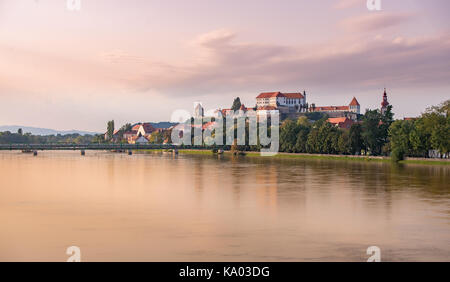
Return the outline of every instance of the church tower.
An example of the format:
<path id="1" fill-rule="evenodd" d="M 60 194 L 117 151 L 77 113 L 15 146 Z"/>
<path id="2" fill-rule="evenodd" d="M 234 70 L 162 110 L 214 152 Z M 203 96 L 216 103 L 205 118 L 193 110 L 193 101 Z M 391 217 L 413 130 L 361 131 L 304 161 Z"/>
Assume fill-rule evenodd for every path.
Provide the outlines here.
<path id="1" fill-rule="evenodd" d="M 350 112 L 354 112 L 355 113 L 360 114 L 360 105 L 356 98 L 354 96 L 351 102 L 350 101 L 349 108 Z"/>
<path id="2" fill-rule="evenodd" d="M 381 105 L 381 114 L 382 112 L 383 116 L 386 111 L 388 106 L 389 106 L 389 103 L 387 99 L 386 87 L 384 90 L 383 99 Z"/>
<path id="3" fill-rule="evenodd" d="M 204 116 L 204 110 L 200 102 L 197 102 L 197 105 L 194 106 L 194 118 L 203 118 Z"/>

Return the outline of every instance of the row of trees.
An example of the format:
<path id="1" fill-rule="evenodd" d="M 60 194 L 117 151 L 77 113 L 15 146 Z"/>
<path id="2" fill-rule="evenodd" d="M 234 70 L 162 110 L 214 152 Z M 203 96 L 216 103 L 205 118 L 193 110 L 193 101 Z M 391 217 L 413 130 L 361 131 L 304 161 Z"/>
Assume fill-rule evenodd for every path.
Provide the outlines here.
<path id="1" fill-rule="evenodd" d="M 47 136 L 33 135 L 30 133 L 23 133 L 21 128 L 17 133 L 12 133 L 9 131 L 4 132 L 0 132 L 0 144 L 40 144 L 59 143 L 74 144 L 84 144 L 94 142 L 96 137 L 91 135 L 70 134 L 64 135 L 49 135 Z"/>
<path id="2" fill-rule="evenodd" d="M 122 143 L 126 143 L 129 141 L 123 137 L 124 133 L 132 131 L 133 124 L 127 123 L 121 127 L 115 133 L 115 127 L 114 120 L 112 120 L 107 122 L 106 141 L 104 137 L 102 140 L 95 140 L 99 143 L 117 142 Z M 160 131 L 154 131 L 149 138 L 149 143 L 156 144 L 160 144 L 164 142 L 164 140 L 170 139 L 170 132 L 168 131 L 158 132 Z"/>
<path id="3" fill-rule="evenodd" d="M 326 121 L 326 117 L 312 123 L 305 117 L 300 117 L 297 121 L 285 120 L 280 127 L 280 151 L 284 152 L 303 153 L 346 154 L 392 155 L 394 160 L 401 160 L 404 156 L 417 157 L 427 157 L 430 150 L 436 150 L 441 156 L 450 152 L 450 135 L 449 100 L 438 106 L 429 108 L 419 118 L 410 120 L 398 120 L 394 122 L 391 105 L 384 114 L 377 110 L 369 110 L 361 117 L 361 122 L 353 124 L 349 130 L 337 128 Z"/>
<path id="4" fill-rule="evenodd" d="M 343 154 L 361 154 L 380 155 L 389 153 L 386 146 L 388 138 L 388 129 L 393 121 L 392 107 L 390 106 L 383 115 L 379 110 L 367 110 L 360 123 L 353 124 L 349 130 L 338 128 L 326 121 L 328 117 L 323 117 L 315 122 L 311 123 L 306 115 L 301 117 L 296 121 L 290 120 L 285 120 L 280 127 L 280 151 L 284 152 L 299 153 Z"/>
<path id="5" fill-rule="evenodd" d="M 389 131 L 390 147 L 394 160 L 400 160 L 405 156 L 427 157 L 429 151 L 433 150 L 438 153 L 437 156 L 450 153 L 450 118 L 449 114 L 450 108 L 450 100 L 447 101 L 438 106 L 431 107 L 417 119 L 411 120 L 397 120 L 390 126 Z"/>

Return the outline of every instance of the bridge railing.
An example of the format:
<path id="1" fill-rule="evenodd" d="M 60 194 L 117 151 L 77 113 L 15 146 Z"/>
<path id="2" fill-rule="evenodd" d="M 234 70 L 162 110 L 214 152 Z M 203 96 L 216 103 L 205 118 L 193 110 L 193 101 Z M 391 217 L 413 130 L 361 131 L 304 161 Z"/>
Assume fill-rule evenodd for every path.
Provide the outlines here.
<path id="1" fill-rule="evenodd" d="M 101 144 L 96 143 L 86 144 L 71 144 L 55 143 L 50 144 L 0 144 L 0 150 L 128 150 L 151 149 L 170 149 L 175 147 L 173 145 L 159 144 Z"/>

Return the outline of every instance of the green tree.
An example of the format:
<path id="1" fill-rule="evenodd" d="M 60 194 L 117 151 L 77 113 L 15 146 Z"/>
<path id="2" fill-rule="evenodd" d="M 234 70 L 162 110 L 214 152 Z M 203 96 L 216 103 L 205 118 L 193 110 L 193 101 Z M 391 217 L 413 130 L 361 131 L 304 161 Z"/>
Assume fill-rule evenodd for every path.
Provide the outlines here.
<path id="1" fill-rule="evenodd" d="M 300 116 L 297 120 L 297 124 L 298 126 L 302 126 L 309 127 L 310 125 L 307 117 L 305 116 Z"/>
<path id="2" fill-rule="evenodd" d="M 318 140 L 318 129 L 314 127 L 313 127 L 308 136 L 306 147 L 307 153 L 319 153 L 320 151 Z"/>
<path id="3" fill-rule="evenodd" d="M 441 123 L 439 124 L 433 129 L 431 137 L 431 144 L 433 149 L 438 150 L 441 154 L 445 154 L 449 153 L 450 149 L 450 122 L 445 122 L 447 123 Z"/>
<path id="4" fill-rule="evenodd" d="M 98 134 L 94 136 L 91 141 L 93 143 L 103 143 L 105 142 L 104 135 L 100 134 Z"/>
<path id="5" fill-rule="evenodd" d="M 410 135 L 413 130 L 414 125 L 412 121 L 398 120 L 393 122 L 389 128 L 389 135 L 391 155 L 393 161 L 398 161 L 403 159 L 405 155 L 410 155 L 412 147 L 410 141 Z"/>
<path id="6" fill-rule="evenodd" d="M 360 154 L 362 149 L 364 149 L 364 142 L 362 138 L 362 128 L 361 124 L 357 123 L 353 123 L 349 131 L 349 137 L 350 153 L 353 154 Z"/>
<path id="7" fill-rule="evenodd" d="M 318 141 L 318 152 L 321 153 L 330 154 L 335 153 L 335 148 L 337 148 L 337 140 L 338 136 L 336 134 L 337 129 L 331 124 L 329 122 L 325 121 L 321 122 L 321 126 L 319 128 L 317 138 L 318 138 L 317 143 Z"/>
<path id="8" fill-rule="evenodd" d="M 118 139 L 123 139 L 123 134 L 132 130 L 132 125 L 129 123 L 127 123 L 121 127 L 117 132 L 117 135 Z M 126 140 L 121 140 L 124 141 L 128 141 Z"/>
<path id="9" fill-rule="evenodd" d="M 413 156 L 426 157 L 428 151 L 431 147 L 430 139 L 431 137 L 431 130 L 427 129 L 423 118 L 418 118 L 414 123 L 412 131 L 410 132 L 409 139 L 411 147 L 411 153 Z"/>
<path id="10" fill-rule="evenodd" d="M 450 105 L 450 100 L 447 100 L 439 105 L 428 108 L 421 118 L 423 120 L 427 130 L 430 137 L 429 141 L 432 149 L 437 150 L 442 154 L 447 154 L 450 150 L 450 117 L 449 113 Z"/>
<path id="11" fill-rule="evenodd" d="M 350 132 L 347 130 L 342 130 L 338 140 L 338 149 L 339 153 L 344 154 L 352 154 L 352 151 L 350 139 Z"/>
<path id="12" fill-rule="evenodd" d="M 149 142 L 153 144 L 162 144 L 163 142 L 163 137 L 162 133 L 161 133 L 157 131 L 156 131 L 151 134 Z"/>
<path id="13" fill-rule="evenodd" d="M 108 121 L 107 126 L 107 136 L 108 140 L 111 140 L 113 138 L 114 132 L 114 120 L 110 120 L 112 121 Z"/>
<path id="14" fill-rule="evenodd" d="M 373 155 L 380 155 L 382 146 L 384 138 L 382 136 L 381 131 L 379 127 L 381 120 L 381 113 L 377 110 L 366 110 L 366 112 L 362 119 L 362 138 L 364 142 L 364 145 L 367 149 Z"/>
<path id="15" fill-rule="evenodd" d="M 297 141 L 298 128 L 296 124 L 291 120 L 285 120 L 281 126 L 280 129 L 280 150 L 283 152 L 295 152 L 295 148 Z"/>
<path id="16" fill-rule="evenodd" d="M 23 131 L 22 128 L 19 128 L 17 133 L 20 135 L 23 135 Z"/>
<path id="17" fill-rule="evenodd" d="M 232 105 L 231 110 L 235 111 L 239 110 L 241 106 L 241 102 L 239 97 L 238 97 L 236 98 L 235 98 Z"/>
<path id="18" fill-rule="evenodd" d="M 307 151 L 307 145 L 308 137 L 310 132 L 310 128 L 309 124 L 304 124 L 306 125 L 301 124 L 296 126 L 298 126 L 298 128 L 297 139 L 295 145 L 295 152 L 302 153 L 306 153 Z"/>
<path id="19" fill-rule="evenodd" d="M 393 122 L 393 118 L 394 114 L 392 112 L 392 105 L 389 105 L 384 113 L 385 114 L 381 114 L 381 121 L 379 124 L 379 137 L 380 147 L 382 148 L 389 140 L 388 141 L 389 132 L 389 128 Z"/>

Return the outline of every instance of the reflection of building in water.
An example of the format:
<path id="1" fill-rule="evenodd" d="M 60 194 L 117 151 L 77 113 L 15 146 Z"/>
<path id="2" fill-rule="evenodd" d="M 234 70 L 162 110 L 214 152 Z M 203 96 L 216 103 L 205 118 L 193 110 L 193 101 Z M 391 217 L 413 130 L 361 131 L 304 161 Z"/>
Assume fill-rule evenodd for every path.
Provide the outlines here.
<path id="1" fill-rule="evenodd" d="M 278 186 L 279 180 L 279 167 L 275 165 L 271 165 L 269 166 L 265 166 L 261 169 L 257 169 L 255 175 L 256 177 L 255 181 L 257 184 L 258 189 L 256 194 L 258 206 L 264 209 L 269 209 L 271 213 L 276 213 L 277 209 Z"/>

